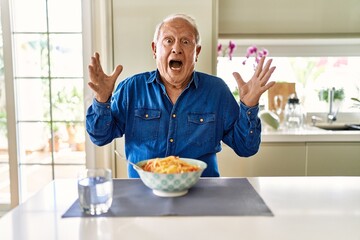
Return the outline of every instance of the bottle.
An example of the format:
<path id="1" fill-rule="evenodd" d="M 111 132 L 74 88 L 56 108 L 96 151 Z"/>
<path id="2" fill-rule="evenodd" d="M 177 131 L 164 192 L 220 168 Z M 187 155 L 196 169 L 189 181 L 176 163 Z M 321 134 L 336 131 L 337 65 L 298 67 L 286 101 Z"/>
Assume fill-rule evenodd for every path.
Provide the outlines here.
<path id="1" fill-rule="evenodd" d="M 296 96 L 297 95 L 292 94 L 288 99 L 287 103 L 285 106 L 284 114 L 285 124 L 287 128 L 300 128 L 303 124 L 304 116 L 302 112 L 301 106 L 299 100 Z"/>

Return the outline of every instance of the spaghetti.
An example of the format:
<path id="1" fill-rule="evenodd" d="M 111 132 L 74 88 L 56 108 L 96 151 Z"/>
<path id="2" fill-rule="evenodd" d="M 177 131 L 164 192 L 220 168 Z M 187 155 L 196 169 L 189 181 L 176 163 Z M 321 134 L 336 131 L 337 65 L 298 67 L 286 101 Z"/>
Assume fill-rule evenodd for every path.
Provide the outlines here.
<path id="1" fill-rule="evenodd" d="M 144 166 L 142 166 L 143 170 L 155 173 L 168 174 L 174 174 L 179 173 L 192 172 L 200 170 L 200 167 L 195 165 L 190 164 L 182 160 L 178 157 L 172 156 L 168 156 L 170 157 L 152 159 L 148 161 L 147 162 Z"/>

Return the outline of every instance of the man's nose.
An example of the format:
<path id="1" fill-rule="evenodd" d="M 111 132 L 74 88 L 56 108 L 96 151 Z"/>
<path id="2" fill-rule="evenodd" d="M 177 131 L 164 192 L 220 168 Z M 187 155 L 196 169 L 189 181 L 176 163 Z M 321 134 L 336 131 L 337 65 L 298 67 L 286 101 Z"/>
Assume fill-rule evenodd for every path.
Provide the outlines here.
<path id="1" fill-rule="evenodd" d="M 177 54 L 182 54 L 182 51 L 180 45 L 177 43 L 176 42 L 173 46 L 172 51 L 172 53 Z"/>

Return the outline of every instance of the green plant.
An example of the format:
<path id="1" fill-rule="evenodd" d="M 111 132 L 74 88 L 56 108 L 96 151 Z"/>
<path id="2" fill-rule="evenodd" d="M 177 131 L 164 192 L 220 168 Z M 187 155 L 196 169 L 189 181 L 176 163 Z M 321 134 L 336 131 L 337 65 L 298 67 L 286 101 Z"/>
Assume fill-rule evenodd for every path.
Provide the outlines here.
<path id="1" fill-rule="evenodd" d="M 330 88 L 326 89 L 323 89 L 318 92 L 318 96 L 320 101 L 323 101 L 328 102 Z M 340 101 L 344 99 L 345 97 L 344 89 L 342 88 L 340 89 L 335 89 L 334 96 L 334 100 L 340 100 Z"/>
<path id="2" fill-rule="evenodd" d="M 63 116 L 64 116 L 68 119 L 70 119 L 81 120 L 83 105 L 82 100 L 83 96 L 79 89 L 78 90 L 75 86 L 71 88 L 69 88 L 64 86 L 56 93 L 53 99 L 53 108 L 54 108 L 62 112 Z"/>
<path id="3" fill-rule="evenodd" d="M 240 99 L 239 95 L 239 91 L 237 87 L 232 93 L 234 97 L 236 100 Z"/>
<path id="4" fill-rule="evenodd" d="M 358 98 L 353 97 L 350 99 L 354 101 L 353 105 L 355 108 L 359 108 L 360 110 L 360 99 Z"/>

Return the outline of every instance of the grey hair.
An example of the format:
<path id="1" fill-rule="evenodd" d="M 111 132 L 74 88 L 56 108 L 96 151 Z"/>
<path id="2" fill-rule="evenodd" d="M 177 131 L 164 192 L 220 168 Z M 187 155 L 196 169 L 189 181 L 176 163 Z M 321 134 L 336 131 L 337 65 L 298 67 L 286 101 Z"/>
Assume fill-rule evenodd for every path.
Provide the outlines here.
<path id="1" fill-rule="evenodd" d="M 163 21 L 159 23 L 156 27 L 154 35 L 153 42 L 156 43 L 158 39 L 160 32 L 160 30 L 164 23 L 176 19 L 182 19 L 186 21 L 194 28 L 196 45 L 199 46 L 201 43 L 201 39 L 195 19 L 188 15 L 184 14 L 173 14 L 163 19 Z"/>

